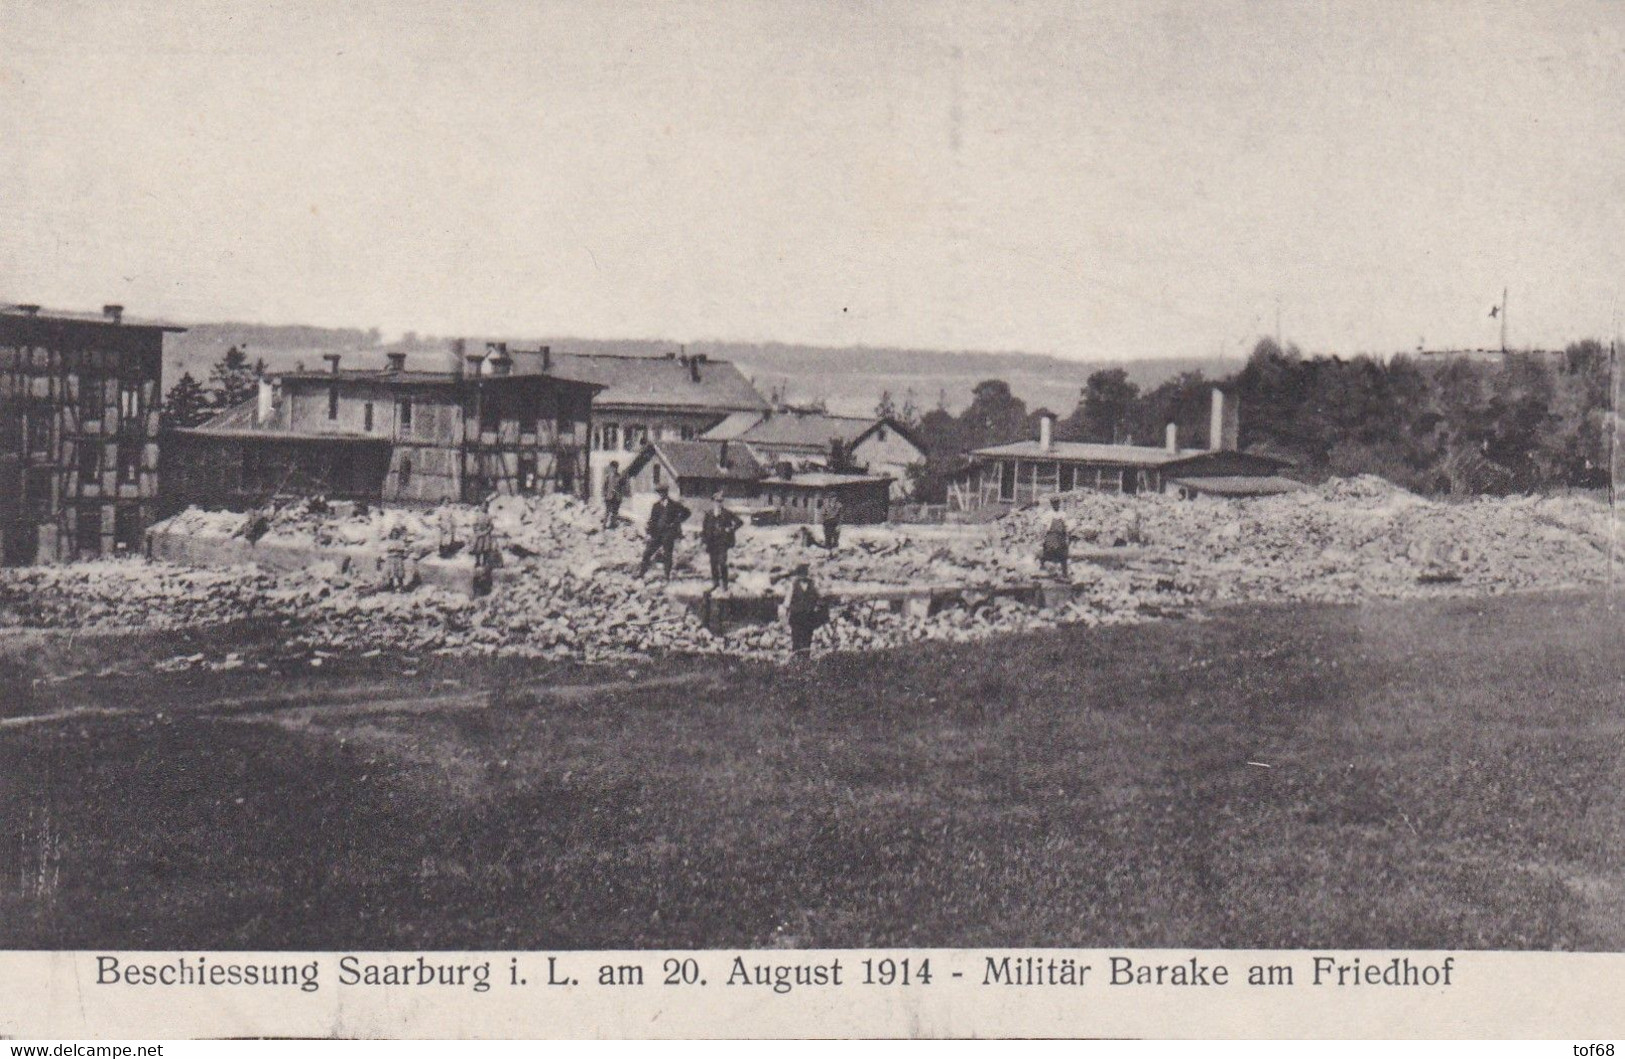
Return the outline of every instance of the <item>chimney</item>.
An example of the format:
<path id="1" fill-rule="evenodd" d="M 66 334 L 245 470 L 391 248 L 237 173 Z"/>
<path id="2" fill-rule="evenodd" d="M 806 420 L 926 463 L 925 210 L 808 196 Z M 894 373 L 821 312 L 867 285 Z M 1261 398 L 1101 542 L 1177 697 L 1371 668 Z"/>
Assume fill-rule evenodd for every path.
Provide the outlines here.
<path id="1" fill-rule="evenodd" d="M 454 375 L 459 379 L 463 377 L 464 371 L 464 360 L 466 345 L 464 338 L 458 338 L 453 340 L 451 348 L 451 356 Z"/>
<path id="2" fill-rule="evenodd" d="M 487 348 L 490 353 L 488 360 L 491 376 L 505 376 L 509 374 L 513 363 L 505 342 L 488 343 Z"/>
<path id="3" fill-rule="evenodd" d="M 323 359 L 328 362 L 330 374 L 338 374 L 340 370 L 340 366 L 341 354 L 335 353 L 323 354 Z"/>
<path id="4" fill-rule="evenodd" d="M 388 352 L 387 357 L 390 372 L 399 374 L 405 370 L 406 352 Z"/>
<path id="5" fill-rule="evenodd" d="M 691 381 L 698 384 L 701 380 L 701 374 L 700 370 L 701 358 L 697 355 L 692 357 L 687 358 L 687 364 Z"/>
<path id="6" fill-rule="evenodd" d="M 15 307 L 27 316 L 37 316 L 41 310 L 41 306 L 37 304 L 20 304 Z"/>
<path id="7" fill-rule="evenodd" d="M 255 422 L 257 426 L 264 426 L 273 415 L 275 403 L 275 391 L 274 384 L 271 379 L 262 376 L 258 381 L 258 389 Z"/>
<path id="8" fill-rule="evenodd" d="M 1234 451 L 1238 448 L 1239 436 L 1239 401 L 1232 395 L 1227 395 L 1216 386 L 1211 392 L 1209 451 Z"/>
<path id="9" fill-rule="evenodd" d="M 544 345 L 540 347 L 542 373 L 550 373 L 552 368 L 551 351 L 550 346 Z"/>
<path id="10" fill-rule="evenodd" d="M 464 373 L 466 377 L 473 378 L 479 377 L 482 373 L 483 354 L 475 353 L 469 353 L 464 356 L 463 361 L 465 368 Z"/>
<path id="11" fill-rule="evenodd" d="M 730 467 L 729 460 L 729 444 L 726 439 L 720 442 L 718 457 L 718 464 L 720 468 L 727 469 Z"/>
<path id="12" fill-rule="evenodd" d="M 1166 452 L 1170 455 L 1176 455 L 1178 452 L 1177 435 L 1177 424 L 1173 422 L 1168 422 L 1165 428 L 1165 444 Z"/>
<path id="13" fill-rule="evenodd" d="M 107 304 L 102 307 L 102 314 L 112 323 L 116 325 L 122 323 L 122 317 L 124 310 L 124 306 L 117 304 Z"/>
<path id="14" fill-rule="evenodd" d="M 1050 452 L 1053 448 L 1053 439 L 1054 415 L 1046 412 L 1039 416 L 1039 447 L 1042 452 Z"/>

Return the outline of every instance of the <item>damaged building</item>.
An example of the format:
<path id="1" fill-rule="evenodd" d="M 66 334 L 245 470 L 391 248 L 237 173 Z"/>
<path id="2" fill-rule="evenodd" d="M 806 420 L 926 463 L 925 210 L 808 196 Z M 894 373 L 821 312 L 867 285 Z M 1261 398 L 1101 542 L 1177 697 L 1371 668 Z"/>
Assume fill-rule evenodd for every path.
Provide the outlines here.
<path id="1" fill-rule="evenodd" d="M 157 516 L 163 335 L 183 328 L 125 323 L 121 305 L 106 305 L 100 317 L 41 313 L 39 306 L 21 305 L 0 310 L 0 557 L 12 565 L 96 557 L 140 550 L 145 529 Z"/>
<path id="2" fill-rule="evenodd" d="M 504 344 L 492 343 L 480 354 L 454 353 L 454 364 L 422 370 L 408 367 L 405 353 L 391 353 L 385 368 L 347 369 L 338 354 L 327 354 L 327 370 L 289 372 L 262 381 L 257 398 L 227 410 L 198 427 L 170 432 L 164 447 L 165 493 L 174 505 L 245 507 L 278 496 L 309 496 L 399 504 L 477 503 L 492 495 L 564 493 L 586 498 L 589 483 L 588 450 L 595 384 L 542 373 L 518 373 Z"/>

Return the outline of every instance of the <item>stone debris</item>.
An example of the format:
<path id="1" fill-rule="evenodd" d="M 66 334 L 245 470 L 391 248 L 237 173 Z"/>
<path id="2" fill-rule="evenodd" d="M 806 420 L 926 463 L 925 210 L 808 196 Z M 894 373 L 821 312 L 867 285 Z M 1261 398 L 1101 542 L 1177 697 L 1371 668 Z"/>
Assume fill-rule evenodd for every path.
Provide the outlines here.
<path id="1" fill-rule="evenodd" d="M 1062 502 L 1073 540 L 1072 585 L 1061 586 L 1038 569 L 1039 542 L 1054 513 L 1044 503 L 982 526 L 846 527 L 840 549 L 830 554 L 799 527 L 748 527 L 733 554 L 734 594 L 765 595 L 800 562 L 811 564 L 817 584 L 839 602 L 816 642 L 822 649 L 871 650 L 927 639 L 961 641 L 1062 624 L 1104 625 L 1197 614 L 1206 606 L 1233 602 L 1302 600 L 1335 602 L 1579 586 L 1605 580 L 1611 523 L 1605 504 L 1580 496 L 1424 500 L 1369 475 L 1277 497 L 1237 500 L 1071 493 Z M 167 629 L 261 618 L 285 626 L 287 647 L 316 666 L 337 654 L 517 655 L 593 662 L 676 654 L 783 657 L 789 636 L 778 622 L 708 630 L 656 575 L 636 577 L 643 536 L 636 526 L 603 531 L 597 509 L 563 496 L 498 499 L 491 514 L 504 555 L 492 594 L 473 598 L 424 584 L 409 592 L 384 591 L 378 572 L 325 561 L 278 575 L 255 568 L 199 569 L 128 559 L 0 571 L 0 626 L 90 629 Z M 439 511 L 323 511 L 301 503 L 267 515 L 261 541 L 378 549 L 397 531 L 419 557 L 439 546 Z M 249 516 L 192 509 L 157 528 L 204 538 L 242 536 Z M 678 549 L 676 577 L 691 587 L 707 575 L 696 537 L 698 508 Z M 233 653 L 223 657 L 177 656 L 156 664 L 159 670 L 227 670 L 264 664 Z M 1022 585 L 1051 588 L 1046 605 L 999 594 Z M 461 542 L 472 534 L 475 508 L 450 508 Z M 898 605 L 898 597 L 917 591 L 921 606 Z M 930 589 L 940 603 L 922 605 Z"/>

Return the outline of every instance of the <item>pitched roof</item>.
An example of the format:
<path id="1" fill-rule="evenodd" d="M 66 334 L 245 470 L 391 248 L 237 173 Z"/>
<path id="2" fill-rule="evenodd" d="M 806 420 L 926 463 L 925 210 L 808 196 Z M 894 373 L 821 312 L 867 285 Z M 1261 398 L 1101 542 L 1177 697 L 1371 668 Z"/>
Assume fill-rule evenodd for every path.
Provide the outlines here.
<path id="1" fill-rule="evenodd" d="M 734 440 L 763 419 L 763 413 L 756 411 L 730 412 L 724 419 L 704 432 L 702 438 L 709 440 Z"/>
<path id="2" fill-rule="evenodd" d="M 763 418 L 737 435 L 740 440 L 770 448 L 794 448 L 815 451 L 827 450 L 832 439 L 838 438 L 848 447 L 884 421 L 877 417 L 840 416 L 816 412 L 779 411 Z"/>
<path id="3" fill-rule="evenodd" d="M 971 455 L 981 457 L 1009 457 L 1086 463 L 1146 467 L 1156 467 L 1199 454 L 1207 450 L 1187 449 L 1172 453 L 1163 447 L 1056 441 L 1046 450 L 1038 441 L 1030 439 L 1011 443 L 974 450 Z"/>
<path id="4" fill-rule="evenodd" d="M 593 400 L 597 409 L 625 406 L 640 406 L 717 412 L 766 411 L 769 405 L 730 361 L 704 359 L 691 371 L 690 362 L 675 357 L 564 353 L 547 354 L 550 375 L 594 383 L 605 387 Z M 510 350 L 516 374 L 540 374 L 544 355 L 539 351 Z"/>
<path id="5" fill-rule="evenodd" d="M 756 481 L 768 472 L 745 445 L 727 445 L 727 467 L 721 464 L 724 442 L 700 440 L 684 441 L 665 440 L 654 442 L 632 462 L 626 473 L 633 474 L 650 458 L 658 456 L 678 479 L 693 478 Z"/>
<path id="6" fill-rule="evenodd" d="M 207 431 L 236 430 L 254 429 L 256 425 L 258 398 L 254 397 L 217 412 L 192 429 Z"/>

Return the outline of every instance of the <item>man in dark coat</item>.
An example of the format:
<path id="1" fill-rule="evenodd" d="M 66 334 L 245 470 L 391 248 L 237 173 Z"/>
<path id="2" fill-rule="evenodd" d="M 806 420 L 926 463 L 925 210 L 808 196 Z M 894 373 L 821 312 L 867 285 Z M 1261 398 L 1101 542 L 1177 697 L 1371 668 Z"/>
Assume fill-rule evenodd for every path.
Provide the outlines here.
<path id="1" fill-rule="evenodd" d="M 813 636 L 817 628 L 826 622 L 828 613 L 827 607 L 812 581 L 808 564 L 803 563 L 796 566 L 785 597 L 784 614 L 791 633 L 792 649 L 795 655 L 804 656 L 810 653 Z"/>
<path id="2" fill-rule="evenodd" d="M 724 506 L 725 493 L 718 489 L 713 499 L 713 507 L 704 514 L 701 531 L 701 540 L 708 555 L 713 589 L 729 590 L 728 554 L 736 541 L 737 532 L 743 525 L 743 520 Z"/>
<path id="3" fill-rule="evenodd" d="M 671 575 L 674 548 L 681 535 L 683 522 L 691 515 L 691 510 L 679 502 L 671 499 L 669 486 L 663 484 L 657 487 L 659 498 L 652 507 L 647 525 L 647 537 L 638 573 L 639 578 L 644 576 L 655 557 L 661 558 L 667 580 Z"/>

